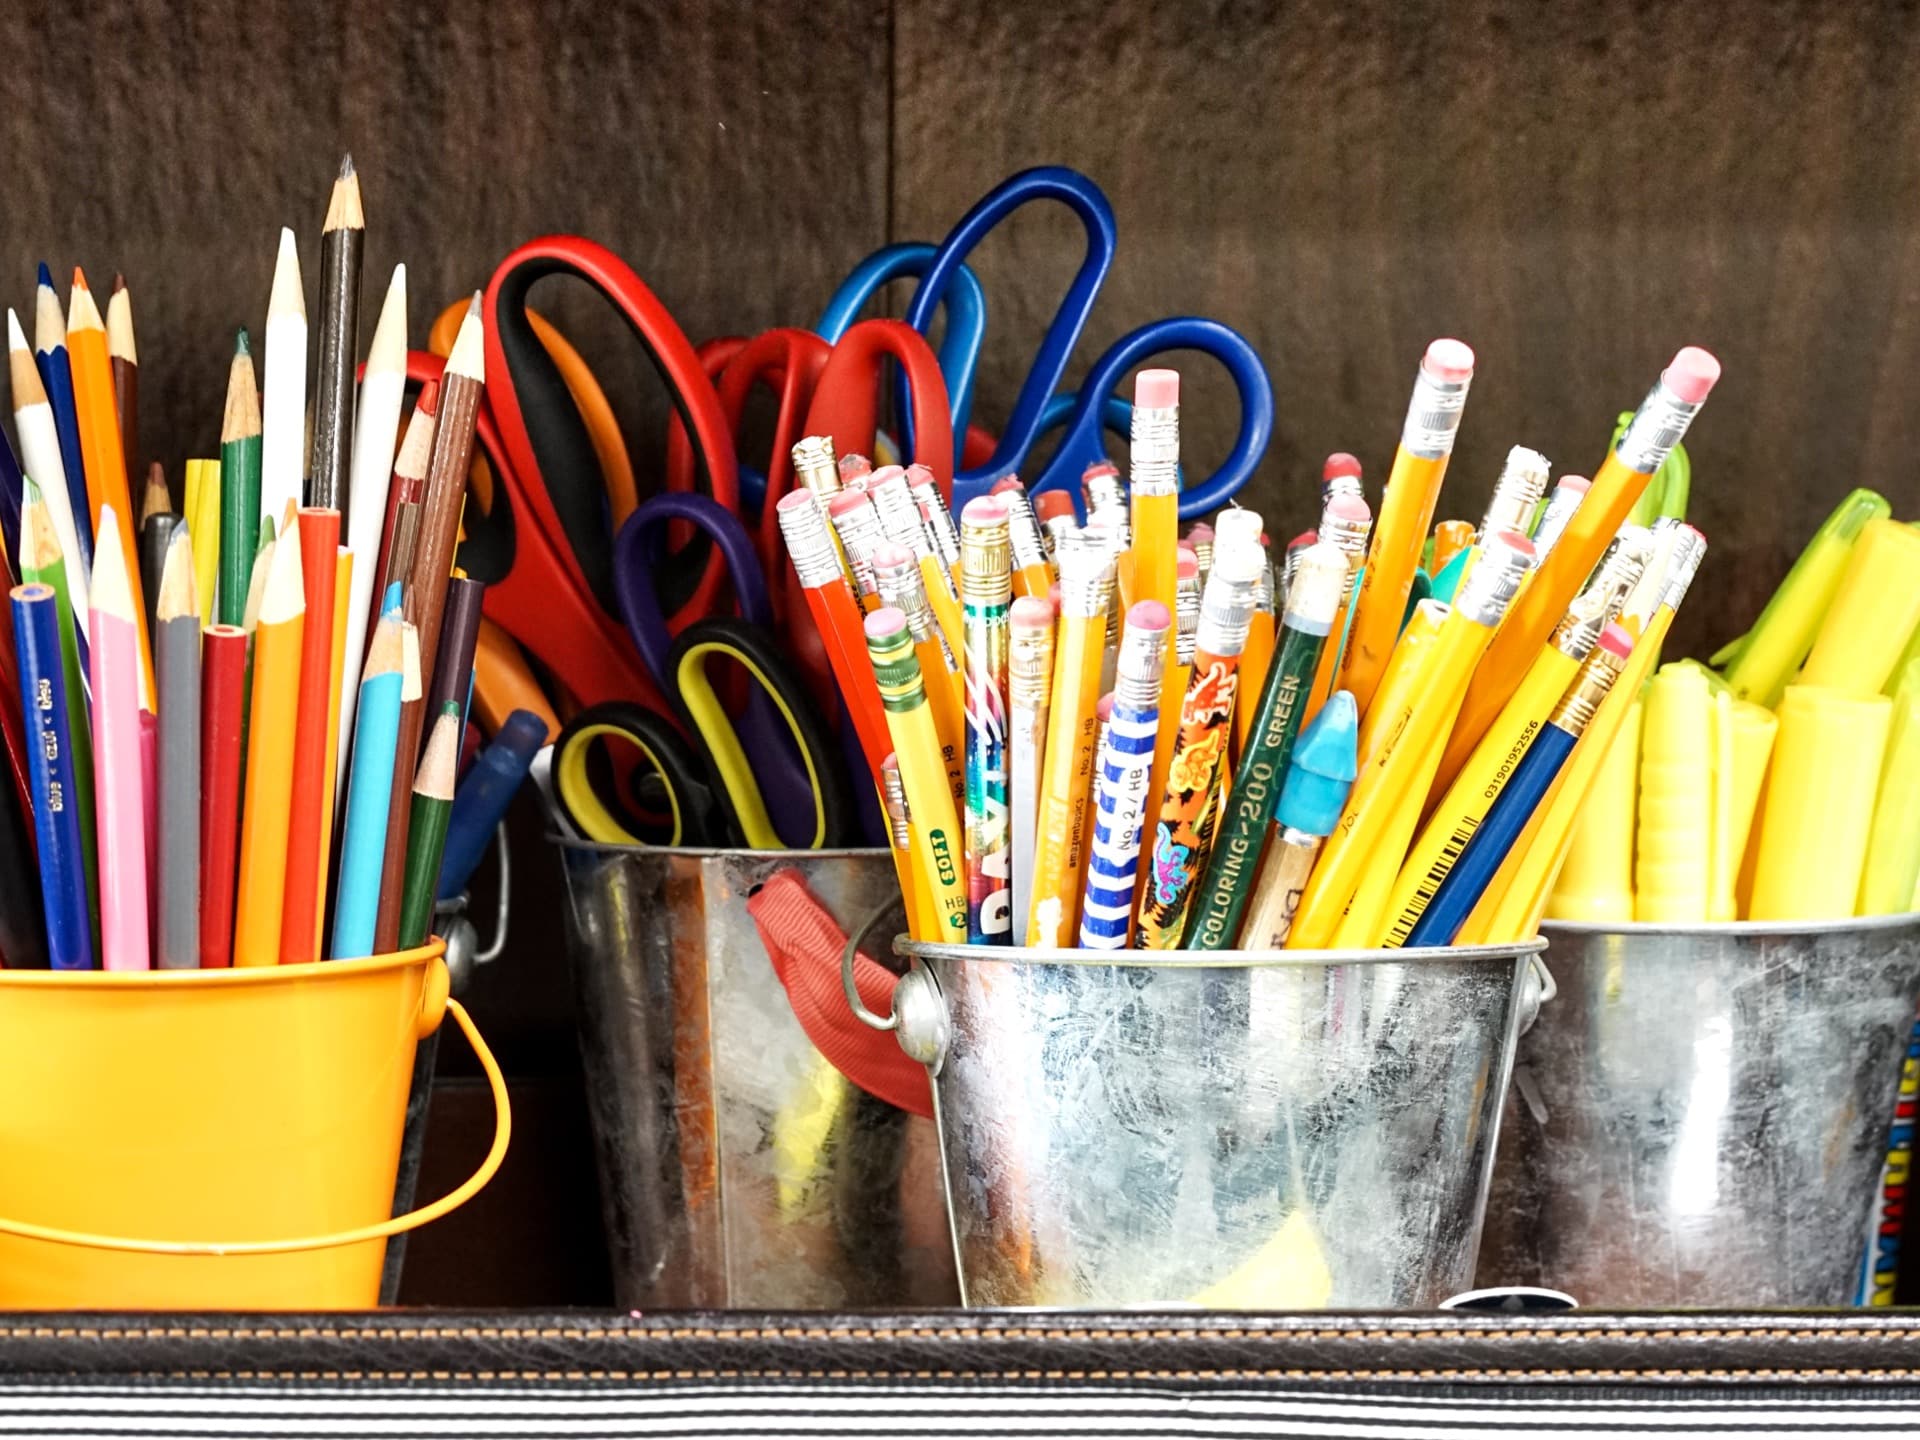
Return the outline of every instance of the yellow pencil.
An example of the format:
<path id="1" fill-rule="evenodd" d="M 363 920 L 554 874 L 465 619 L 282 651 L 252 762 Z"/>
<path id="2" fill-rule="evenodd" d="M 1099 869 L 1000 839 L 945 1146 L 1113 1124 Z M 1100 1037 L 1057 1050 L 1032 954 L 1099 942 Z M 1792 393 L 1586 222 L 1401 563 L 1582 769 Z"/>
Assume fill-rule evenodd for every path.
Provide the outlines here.
<path id="1" fill-rule="evenodd" d="M 252 683 L 243 804 L 233 958 L 236 967 L 278 964 L 292 787 L 292 764 L 304 630 L 305 602 L 298 526 L 292 526 L 276 540 L 253 635 Z"/>
<path id="2" fill-rule="evenodd" d="M 221 504 L 221 467 L 217 458 L 188 461 L 189 499 L 187 513 L 189 522 L 198 600 L 201 608 L 203 626 L 213 624 L 218 572 Z"/>
<path id="3" fill-rule="evenodd" d="M 1523 536 L 1506 534 L 1489 537 L 1431 647 L 1407 670 L 1405 703 L 1387 714 L 1372 708 L 1363 724 L 1361 769 L 1347 805 L 1310 878 L 1288 944 L 1289 948 L 1324 949 L 1333 943 L 1370 867 L 1385 866 L 1396 872 L 1412 834 L 1441 747 L 1473 671 L 1531 567 L 1534 547 Z M 1372 928 L 1370 916 L 1358 916 L 1355 923 Z M 1379 902 L 1387 899 L 1374 880 Z"/>
<path id="4" fill-rule="evenodd" d="M 1070 948 L 1077 940 L 1084 864 L 1091 833 L 1091 780 L 1098 724 L 1096 710 L 1114 568 L 1109 555 L 1094 547 L 1076 545 L 1058 556 L 1062 597 L 1048 728 L 1045 744 L 1028 928 L 1028 945 L 1043 948 Z"/>
<path id="5" fill-rule="evenodd" d="M 1169 615 L 1177 614 L 1179 578 L 1178 521 L 1180 432 L 1178 407 L 1180 376 L 1172 369 L 1147 369 L 1136 376 L 1130 435 L 1130 493 L 1132 549 L 1132 600 L 1154 600 L 1165 606 Z M 1145 792 L 1151 799 L 1160 796 L 1178 727 L 1164 723 L 1170 714 L 1177 717 L 1187 679 L 1176 658 L 1177 627 L 1168 627 L 1158 714 L 1162 719 Z"/>

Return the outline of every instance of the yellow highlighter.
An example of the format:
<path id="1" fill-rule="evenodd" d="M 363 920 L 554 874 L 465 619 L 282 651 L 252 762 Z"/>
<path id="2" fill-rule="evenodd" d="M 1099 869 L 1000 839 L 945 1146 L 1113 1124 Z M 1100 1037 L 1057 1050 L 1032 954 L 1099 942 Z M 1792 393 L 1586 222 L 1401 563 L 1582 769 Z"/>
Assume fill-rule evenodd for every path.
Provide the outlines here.
<path id="1" fill-rule="evenodd" d="M 1471 676 L 1533 564 L 1534 548 L 1523 536 L 1507 534 L 1490 537 L 1433 644 L 1416 664 L 1405 668 L 1408 700 L 1389 712 L 1377 702 L 1363 723 L 1361 770 L 1346 807 L 1309 880 L 1287 945 L 1292 949 L 1326 948 L 1333 941 L 1369 867 L 1382 864 L 1396 871 L 1401 857 L 1380 851 L 1380 842 L 1401 829 L 1408 838 L 1425 792 L 1417 783 L 1430 777 L 1441 740 L 1453 722 Z M 1379 692 L 1389 690 L 1384 677 Z"/>
<path id="2" fill-rule="evenodd" d="M 1900 913 L 1913 908 L 1912 899 L 1920 879 L 1920 823 L 1916 822 L 1915 811 L 1920 805 L 1920 660 L 1914 660 L 1903 669 L 1893 695 L 1894 713 L 1879 787 L 1858 908 L 1860 915 Z"/>
<path id="3" fill-rule="evenodd" d="M 1575 600 L 1512 697 L 1477 745 L 1470 746 L 1451 777 L 1444 773 L 1445 760 L 1437 755 L 1433 790 L 1441 791 L 1392 885 L 1387 930 L 1406 937 L 1452 869 L 1554 707 L 1577 678 L 1580 668 L 1644 571 L 1651 548 L 1651 533 L 1638 526 L 1624 527 L 1594 581 Z"/>
<path id="4" fill-rule="evenodd" d="M 1713 852 L 1714 888 L 1710 919 L 1716 923 L 1739 919 L 1738 882 L 1744 869 L 1755 818 L 1779 725 L 1773 712 L 1746 701 L 1733 700 L 1729 691 L 1721 691 L 1715 701 L 1724 701 L 1727 712 L 1725 742 L 1715 758 L 1716 829 Z"/>
<path id="5" fill-rule="evenodd" d="M 1858 900 L 1878 783 L 1892 716 L 1893 701 L 1884 695 L 1861 696 L 1836 690 L 1790 685 L 1778 709 L 1779 727 L 1760 827 L 1749 918 L 1757 921 L 1832 920 L 1852 915 Z"/>
<path id="6" fill-rule="evenodd" d="M 1746 636 L 1714 657 L 1736 698 L 1748 700 L 1771 709 L 1806 658 L 1846 572 L 1851 554 L 1867 523 L 1891 514 L 1887 499 L 1870 490 L 1856 489 L 1838 505 L 1803 551 Z"/>
<path id="7" fill-rule="evenodd" d="M 1712 696 L 1706 670 L 1686 661 L 1662 666 L 1648 686 L 1644 700 L 1636 840 L 1634 920 L 1644 923 L 1705 924 L 1709 910 L 1712 785 Z"/>
<path id="8" fill-rule="evenodd" d="M 1880 693 L 1920 622 L 1920 531 L 1884 517 L 1867 522 L 1796 684 L 1864 694 Z"/>
<path id="9" fill-rule="evenodd" d="M 1590 792 L 1574 823 L 1565 860 L 1552 887 L 1544 914 L 1549 918 L 1617 927 L 1634 919 L 1633 871 L 1641 724 L 1644 704 L 1636 696 L 1600 762 Z"/>

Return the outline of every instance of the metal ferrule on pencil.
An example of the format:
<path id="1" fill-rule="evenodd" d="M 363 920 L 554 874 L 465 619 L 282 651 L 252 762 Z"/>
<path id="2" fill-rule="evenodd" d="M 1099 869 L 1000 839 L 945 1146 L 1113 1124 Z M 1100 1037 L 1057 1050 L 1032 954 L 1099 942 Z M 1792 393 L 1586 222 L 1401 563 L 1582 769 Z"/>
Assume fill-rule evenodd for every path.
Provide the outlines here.
<path id="1" fill-rule="evenodd" d="M 1653 386 L 1616 444 L 1615 453 L 1628 468 L 1639 473 L 1650 475 L 1657 471 L 1683 437 L 1705 401 L 1687 402 L 1669 388 L 1663 375 Z"/>
<path id="2" fill-rule="evenodd" d="M 1115 714 L 1130 710 L 1136 713 L 1157 707 L 1163 675 L 1166 633 L 1164 628 L 1147 629 L 1130 625 L 1124 632 L 1119 651 L 1113 693 Z"/>
<path id="3" fill-rule="evenodd" d="M 914 652 L 910 632 L 902 629 L 890 635 L 878 637 L 869 632 L 867 638 L 869 655 L 874 669 L 876 685 L 885 709 L 897 713 L 911 710 L 926 703 L 924 683 Z"/>
<path id="4" fill-rule="evenodd" d="M 1107 616 L 1114 579 L 1114 567 L 1111 557 L 1097 547 L 1071 546 L 1060 555 L 1061 618 L 1089 619 Z"/>
<path id="5" fill-rule="evenodd" d="M 1486 543 L 1457 593 L 1454 608 L 1475 623 L 1492 628 L 1499 625 L 1534 564 L 1532 556 L 1527 552 L 1503 543 L 1497 535 Z"/>
<path id="6" fill-rule="evenodd" d="M 856 590 L 861 597 L 879 594 L 871 561 L 874 550 L 887 542 L 875 507 L 868 503 L 849 506 L 830 518 L 839 537 L 854 577 Z"/>
<path id="7" fill-rule="evenodd" d="M 1175 600 L 1175 662 L 1184 665 L 1192 665 L 1197 648 L 1197 633 L 1202 605 L 1202 582 L 1199 575 L 1178 579 Z"/>
<path id="8" fill-rule="evenodd" d="M 927 597 L 918 563 L 910 558 L 903 563 L 891 564 L 876 562 L 873 566 L 873 574 L 882 602 L 901 611 L 914 641 L 919 644 L 932 637 L 940 638 L 943 653 L 951 660 L 943 632 L 939 628 Z"/>
<path id="9" fill-rule="evenodd" d="M 1328 635 L 1342 605 L 1347 580 L 1352 572 L 1346 557 L 1336 547 L 1323 543 L 1316 543 L 1298 550 L 1293 583 L 1289 589 L 1283 624 L 1292 629 L 1315 635 Z"/>
<path id="10" fill-rule="evenodd" d="M 1180 441 L 1178 405 L 1154 408 L 1134 407 L 1131 420 L 1130 481 L 1132 493 L 1149 496 L 1177 494 Z"/>
<path id="11" fill-rule="evenodd" d="M 1584 732 L 1625 666 L 1625 659 L 1606 649 L 1596 648 L 1587 658 L 1574 684 L 1556 705 L 1548 722 L 1576 738 Z"/>
<path id="12" fill-rule="evenodd" d="M 840 563 L 824 512 L 819 505 L 796 504 L 778 509 L 778 518 L 782 534 L 797 575 L 804 588 L 813 589 L 842 578 Z"/>
<path id="13" fill-rule="evenodd" d="M 1216 562 L 1203 593 L 1195 635 L 1195 651 L 1214 655 L 1237 655 L 1243 651 L 1256 607 L 1255 594 L 1258 555 L 1238 541 L 1216 550 Z"/>
<path id="14" fill-rule="evenodd" d="M 1057 561 L 1063 549 L 1072 545 L 1078 533 L 1078 528 L 1072 512 L 1050 516 L 1042 525 L 1051 557 Z"/>
<path id="15" fill-rule="evenodd" d="M 1558 541 L 1586 493 L 1586 491 L 1556 486 L 1533 537 L 1537 552 L 1542 559 Z"/>
<path id="16" fill-rule="evenodd" d="M 1048 700 L 1052 665 L 1053 635 L 1050 627 L 1013 626 L 1009 631 L 1009 706 L 1014 711 L 1038 711 Z"/>
<path id="17" fill-rule="evenodd" d="M 1418 370 L 1402 432 L 1401 445 L 1409 454 L 1422 459 L 1439 459 L 1450 454 L 1461 418 L 1472 377 L 1458 381 L 1443 380 L 1429 373 L 1424 357 Z"/>
<path id="18" fill-rule="evenodd" d="M 904 472 L 896 467 L 889 467 L 888 473 L 874 472 L 866 491 L 872 501 L 884 534 L 893 543 L 905 546 L 916 556 L 936 553 L 922 523 L 919 508 L 906 482 Z"/>
<path id="19" fill-rule="evenodd" d="M 1654 549 L 1652 532 L 1641 526 L 1625 525 L 1617 534 L 1590 585 L 1573 601 L 1549 642 L 1575 660 L 1584 660 L 1592 650 L 1604 628 L 1617 617 L 1631 592 L 1639 583 Z"/>
<path id="20" fill-rule="evenodd" d="M 1083 477 L 1084 494 L 1089 528 L 1099 521 L 1107 522 L 1116 536 L 1118 549 L 1130 548 L 1131 542 L 1128 493 L 1117 470 L 1110 465 L 1100 465 L 1089 469 Z"/>
<path id="21" fill-rule="evenodd" d="M 963 512 L 961 529 L 962 599 L 967 605 L 979 607 L 1006 606 L 1011 600 L 1011 549 L 1007 516 L 1002 508 L 994 518 L 983 522 L 970 506 Z"/>
<path id="22" fill-rule="evenodd" d="M 1023 488 L 1009 486 L 994 496 L 1006 504 L 1008 512 L 1008 534 L 1015 566 L 1023 569 L 1030 566 L 1044 566 L 1047 562 L 1046 547 L 1037 521 L 1034 516 L 1029 498 Z"/>
<path id="23" fill-rule="evenodd" d="M 1538 503 L 1544 494 L 1550 471 L 1550 464 L 1545 456 L 1527 447 L 1516 445 L 1510 450 L 1477 534 L 1482 539 L 1502 532 L 1529 533 Z"/>
<path id="24" fill-rule="evenodd" d="M 897 766 L 882 766 L 883 799 L 890 835 L 895 848 L 904 850 L 910 848 L 911 842 L 910 828 L 911 822 L 902 778 Z"/>
<path id="25" fill-rule="evenodd" d="M 1682 602 L 1704 558 L 1707 548 L 1706 537 L 1695 528 L 1682 524 L 1679 528 L 1659 602 L 1669 609 L 1677 609 Z"/>
<path id="26" fill-rule="evenodd" d="M 790 452 L 797 480 L 823 504 L 843 488 L 831 436 L 808 436 L 793 444 Z"/>
<path id="27" fill-rule="evenodd" d="M 910 492 L 919 510 L 921 524 L 934 553 L 949 567 L 959 560 L 959 540 L 957 528 L 932 472 L 925 465 L 915 464 L 907 468 L 906 477 Z"/>

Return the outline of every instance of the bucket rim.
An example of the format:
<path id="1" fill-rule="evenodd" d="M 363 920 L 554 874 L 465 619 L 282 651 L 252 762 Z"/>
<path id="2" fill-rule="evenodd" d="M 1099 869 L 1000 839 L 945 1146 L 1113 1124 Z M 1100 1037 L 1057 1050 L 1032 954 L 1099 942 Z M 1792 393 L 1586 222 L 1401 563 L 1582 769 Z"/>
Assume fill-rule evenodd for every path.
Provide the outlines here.
<path id="1" fill-rule="evenodd" d="M 1540 923 L 1541 933 L 1550 940 L 1554 932 L 1584 938 L 1617 935 L 1633 938 L 1672 936 L 1694 939 L 1855 934 L 1920 928 L 1920 910 L 1887 915 L 1847 917 L 1833 920 L 1770 921 L 1760 920 L 1708 923 L 1629 922 L 1610 924 L 1596 922 L 1543 919 Z"/>
<path id="2" fill-rule="evenodd" d="M 212 969 L 86 970 L 0 969 L 0 991 L 11 987 L 100 990 L 148 990 L 161 986 L 194 988 L 263 986 L 323 978 L 356 976 L 425 965 L 444 953 L 445 941 L 435 936 L 427 943 L 412 949 L 371 956 L 288 965 L 238 966 Z"/>
<path id="3" fill-rule="evenodd" d="M 1510 964 L 1546 952 L 1549 942 L 1540 936 L 1512 943 L 1467 946 L 1353 950 L 1276 950 L 1162 951 L 1023 948 L 913 941 L 907 934 L 895 935 L 893 944 L 896 954 L 922 960 L 990 962 L 1004 964 L 1054 964 L 1109 968 L 1225 969 L 1297 968 L 1370 964 L 1470 964 L 1497 961 Z"/>
<path id="4" fill-rule="evenodd" d="M 617 855 L 684 857 L 700 860 L 720 858 L 779 861 L 848 859 L 892 856 L 892 851 L 885 847 L 852 847 L 805 849 L 757 849 L 746 847 L 701 847 L 603 843 L 572 837 L 549 830 L 544 837 L 558 848 Z"/>

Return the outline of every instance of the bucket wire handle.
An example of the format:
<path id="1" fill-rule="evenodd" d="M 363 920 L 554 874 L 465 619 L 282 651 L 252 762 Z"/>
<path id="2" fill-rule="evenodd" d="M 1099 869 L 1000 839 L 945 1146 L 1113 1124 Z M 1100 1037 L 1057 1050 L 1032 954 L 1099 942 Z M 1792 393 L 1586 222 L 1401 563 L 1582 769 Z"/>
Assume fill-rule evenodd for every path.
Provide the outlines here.
<path id="1" fill-rule="evenodd" d="M 858 991 L 855 974 L 855 960 L 861 946 L 875 926 L 898 907 L 898 901 L 889 899 L 871 913 L 849 937 L 843 949 L 841 959 L 841 975 L 844 994 L 853 1015 L 863 1024 L 876 1031 L 887 1032 L 897 1029 L 899 1022 L 897 1013 L 882 1017 L 867 1008 Z"/>
<path id="2" fill-rule="evenodd" d="M 449 998 L 444 1004 L 467 1039 L 488 1080 L 496 1113 L 496 1126 L 492 1146 L 478 1169 L 461 1186 L 429 1205 L 379 1223 L 325 1235 L 282 1240 L 217 1243 L 136 1239 L 96 1235 L 0 1218 L 0 1233 L 51 1243 L 109 1251 L 190 1256 L 238 1256 L 294 1253 L 341 1247 L 394 1236 L 444 1216 L 467 1201 L 489 1182 L 503 1161 L 511 1134 L 511 1113 L 505 1081 L 496 1060 L 461 1003 Z"/>

